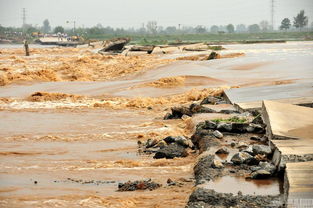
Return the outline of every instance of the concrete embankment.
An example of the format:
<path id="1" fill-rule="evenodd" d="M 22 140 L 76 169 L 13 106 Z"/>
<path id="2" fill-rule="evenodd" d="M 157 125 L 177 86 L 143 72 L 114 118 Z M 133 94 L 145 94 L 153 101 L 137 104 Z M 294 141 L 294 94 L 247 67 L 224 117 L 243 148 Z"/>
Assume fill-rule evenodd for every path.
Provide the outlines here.
<path id="1" fill-rule="evenodd" d="M 285 202 L 291 207 L 303 207 L 307 204 L 313 205 L 313 135 L 313 109 L 311 108 L 269 101 L 263 101 L 263 115 L 265 122 L 267 125 L 267 133 L 270 140 L 270 144 L 275 150 L 273 157 L 274 164 L 277 165 L 280 171 L 285 171 L 284 178 L 284 192 Z"/>

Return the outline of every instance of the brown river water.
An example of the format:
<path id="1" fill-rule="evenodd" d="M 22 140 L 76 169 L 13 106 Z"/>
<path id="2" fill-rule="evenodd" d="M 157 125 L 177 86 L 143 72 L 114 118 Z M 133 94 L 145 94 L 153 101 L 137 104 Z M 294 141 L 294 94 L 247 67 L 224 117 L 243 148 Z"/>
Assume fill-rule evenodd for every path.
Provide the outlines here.
<path id="1" fill-rule="evenodd" d="M 246 53 L 242 57 L 204 61 L 167 61 L 156 67 L 111 80 L 77 80 L 73 82 L 66 80 L 59 80 L 55 82 L 30 80 L 13 83 L 0 87 L 0 98 L 11 100 L 0 102 L 0 207 L 184 207 L 194 186 L 192 169 L 198 155 L 191 153 L 187 158 L 165 159 L 153 159 L 151 155 L 143 155 L 138 152 L 137 140 L 144 141 L 149 138 L 161 139 L 169 135 L 176 136 L 180 135 L 191 136 L 192 130 L 184 120 L 163 120 L 162 118 L 171 106 L 192 102 L 197 91 L 189 91 L 195 89 L 237 86 L 253 86 L 313 82 L 313 42 L 290 42 L 273 44 L 225 45 L 226 50 L 220 53 Z M 273 180 L 248 181 L 242 178 L 226 176 L 205 185 L 218 191 L 235 193 L 242 189 L 251 194 L 280 193 L 280 181 Z M 118 183 L 130 180 L 150 179 L 162 184 L 161 188 L 151 191 L 117 192 Z M 31 102 L 24 99 L 38 91 L 43 92 L 71 94 L 85 96 L 88 100 L 55 100 L 43 102 Z M 89 103 L 90 99 L 108 99 L 113 99 L 111 105 L 98 108 Z M 9 64 L 6 52 L 12 55 L 16 49 L 7 49 L 1 55 L 0 63 L 5 67 Z M 182 182 L 183 186 L 167 186 L 166 182 L 168 178 Z M 143 102 L 138 105 L 121 105 L 128 99 Z M 67 55 L 66 49 L 55 52 L 61 56 Z M 163 59 L 173 59 L 176 55 L 164 55 Z M 165 100 L 159 103 L 149 98 Z M 67 56 L 75 56 L 75 50 Z M 175 96 L 168 100 L 167 96 Z M 149 59 L 146 64 L 151 64 Z M 49 55 L 37 55 L 40 57 Z"/>

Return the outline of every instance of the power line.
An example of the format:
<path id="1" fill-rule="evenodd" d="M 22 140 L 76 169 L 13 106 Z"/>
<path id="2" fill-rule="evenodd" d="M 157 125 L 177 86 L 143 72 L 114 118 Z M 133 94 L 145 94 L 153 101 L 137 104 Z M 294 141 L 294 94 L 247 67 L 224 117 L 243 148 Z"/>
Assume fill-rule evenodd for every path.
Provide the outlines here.
<path id="1" fill-rule="evenodd" d="M 272 30 L 274 30 L 274 10 L 275 4 L 274 6 L 275 0 L 271 0 L 271 20 Z"/>
<path id="2" fill-rule="evenodd" d="M 22 10 L 22 17 L 23 25 L 21 26 L 25 27 L 26 23 L 26 10 L 24 7 Z"/>

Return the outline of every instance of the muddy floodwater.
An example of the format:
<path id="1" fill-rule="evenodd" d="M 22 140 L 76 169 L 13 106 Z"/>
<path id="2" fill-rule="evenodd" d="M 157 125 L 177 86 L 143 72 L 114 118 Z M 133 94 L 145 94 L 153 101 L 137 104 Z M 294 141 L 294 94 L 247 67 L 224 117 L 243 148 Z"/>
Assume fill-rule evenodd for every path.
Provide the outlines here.
<path id="1" fill-rule="evenodd" d="M 193 167 L 198 154 L 191 151 L 188 157 L 169 159 L 153 159 L 152 155 L 140 153 L 137 142 L 149 139 L 162 139 L 167 136 L 191 136 L 195 127 L 183 119 L 171 120 L 163 120 L 164 115 L 174 106 L 198 101 L 208 95 L 232 87 L 275 85 L 309 82 L 313 82 L 313 42 L 289 42 L 271 44 L 248 44 L 226 45 L 221 54 L 236 53 L 244 53 L 244 56 L 206 61 L 179 61 L 175 59 L 179 55 L 167 54 L 161 56 L 125 57 L 115 56 L 103 57 L 85 49 L 34 48 L 30 57 L 24 57 L 21 48 L 1 47 L 0 60 L 0 75 L 4 77 L 0 89 L 0 207 L 184 207 L 194 187 Z M 281 194 L 281 183 L 278 179 L 254 181 L 228 176 L 203 185 L 214 189 L 219 192 L 225 192 L 225 185 L 230 193 L 236 193 L 241 189 L 246 194 Z M 155 190 L 142 190 L 127 192 L 118 192 L 118 184 L 123 182 L 150 179 L 163 185 Z M 37 100 L 30 96 L 36 92 L 46 92 L 46 96 Z M 168 186 L 167 179 L 180 182 L 180 186 Z"/>

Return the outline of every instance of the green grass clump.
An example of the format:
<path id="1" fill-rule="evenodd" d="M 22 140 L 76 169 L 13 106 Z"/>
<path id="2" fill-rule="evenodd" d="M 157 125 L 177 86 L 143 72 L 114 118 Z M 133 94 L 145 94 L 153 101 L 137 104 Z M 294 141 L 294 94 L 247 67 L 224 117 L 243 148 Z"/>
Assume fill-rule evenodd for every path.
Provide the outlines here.
<path id="1" fill-rule="evenodd" d="M 247 119 L 245 118 L 240 118 L 236 116 L 226 119 L 218 118 L 219 119 L 214 119 L 211 121 L 218 123 L 222 122 L 231 123 L 243 123 L 247 122 Z"/>

